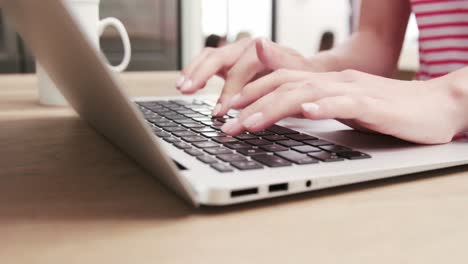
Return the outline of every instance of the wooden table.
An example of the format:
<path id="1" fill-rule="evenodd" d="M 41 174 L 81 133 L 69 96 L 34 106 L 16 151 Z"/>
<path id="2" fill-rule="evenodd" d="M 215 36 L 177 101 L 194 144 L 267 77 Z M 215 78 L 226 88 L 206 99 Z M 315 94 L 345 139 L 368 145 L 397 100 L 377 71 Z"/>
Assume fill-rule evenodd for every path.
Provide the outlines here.
<path id="1" fill-rule="evenodd" d="M 70 109 L 43 107 L 37 104 L 35 76 L 2 76 L 0 80 L 0 264 L 39 263 L 321 263 L 465 263 L 468 259 L 468 167 L 455 168 L 283 198 L 224 208 L 210 208 L 194 209 L 165 188 L 87 126 Z M 174 94 L 173 85 L 176 77 L 175 73 L 134 73 L 122 75 L 131 95 L 163 95 Z M 219 86 L 218 82 L 211 85 L 211 92 Z"/>

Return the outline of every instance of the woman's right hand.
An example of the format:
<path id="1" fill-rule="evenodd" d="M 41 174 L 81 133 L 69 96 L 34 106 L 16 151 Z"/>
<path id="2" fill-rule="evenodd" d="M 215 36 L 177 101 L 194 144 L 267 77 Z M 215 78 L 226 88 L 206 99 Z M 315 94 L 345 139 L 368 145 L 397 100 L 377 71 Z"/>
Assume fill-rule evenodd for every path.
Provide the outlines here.
<path id="1" fill-rule="evenodd" d="M 319 67 L 294 50 L 279 45 L 265 39 L 244 39 L 235 43 L 219 48 L 205 48 L 193 61 L 193 62 L 182 71 L 182 75 L 179 79 L 176 86 L 184 94 L 193 94 L 198 90 L 203 88 L 208 80 L 214 76 L 217 75 L 224 79 L 225 83 L 223 89 L 213 112 L 213 116 L 223 116 L 229 111 L 230 107 L 228 104 L 232 96 L 237 94 L 249 83 L 277 69 L 286 69 L 308 71 L 322 71 Z"/>

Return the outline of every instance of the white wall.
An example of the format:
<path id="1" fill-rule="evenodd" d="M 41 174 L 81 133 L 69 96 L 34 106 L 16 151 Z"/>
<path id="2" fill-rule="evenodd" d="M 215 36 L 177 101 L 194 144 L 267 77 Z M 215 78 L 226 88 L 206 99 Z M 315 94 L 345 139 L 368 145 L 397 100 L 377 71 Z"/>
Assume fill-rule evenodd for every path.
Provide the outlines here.
<path id="1" fill-rule="evenodd" d="M 313 55 L 318 49 L 321 36 L 324 31 L 330 30 L 335 33 L 335 40 L 338 42 L 348 37 L 349 31 L 349 21 L 350 9 L 348 0 L 278 0 L 278 18 L 277 39 L 279 43 L 292 47 L 307 56 Z M 182 6 L 183 28 L 182 32 L 183 42 L 183 65 L 187 65 L 195 55 L 199 53 L 203 46 L 203 30 L 202 23 L 203 19 L 202 14 L 202 0 L 182 0 Z M 264 31 L 253 32 L 256 35 L 266 35 L 270 30 L 270 26 L 266 24 Z M 263 14 L 257 19 L 265 20 L 270 14 L 270 9 Z M 240 5 L 241 0 L 236 5 L 236 0 L 232 1 L 236 7 L 239 3 Z M 224 14 L 225 10 L 219 10 L 219 14 Z M 223 27 L 226 25 L 219 25 Z"/>
<path id="2" fill-rule="evenodd" d="M 317 52 L 322 34 L 326 31 L 332 31 L 335 35 L 335 43 L 342 41 L 349 36 L 349 28 L 350 6 L 348 0 L 278 0 L 277 35 L 278 43 L 294 48 L 306 56 L 311 56 Z"/>
<path id="3" fill-rule="evenodd" d="M 229 29 L 228 36 L 230 40 L 234 40 L 239 32 L 246 31 L 250 33 L 254 37 L 267 37 L 271 38 L 272 26 L 272 0 L 229 0 L 229 17 L 228 21 L 229 25 Z"/>

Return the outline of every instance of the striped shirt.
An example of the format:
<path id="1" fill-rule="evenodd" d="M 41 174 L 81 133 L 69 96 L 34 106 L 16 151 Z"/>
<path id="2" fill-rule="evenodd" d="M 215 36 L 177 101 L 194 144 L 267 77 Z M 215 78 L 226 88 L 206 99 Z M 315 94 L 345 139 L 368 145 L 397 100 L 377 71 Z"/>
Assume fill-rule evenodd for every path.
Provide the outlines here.
<path id="1" fill-rule="evenodd" d="M 420 67 L 417 78 L 423 80 L 439 77 L 456 70 L 468 66 L 468 0 L 410 0 L 412 5 L 412 9 L 416 17 L 419 30 L 419 43 Z"/>

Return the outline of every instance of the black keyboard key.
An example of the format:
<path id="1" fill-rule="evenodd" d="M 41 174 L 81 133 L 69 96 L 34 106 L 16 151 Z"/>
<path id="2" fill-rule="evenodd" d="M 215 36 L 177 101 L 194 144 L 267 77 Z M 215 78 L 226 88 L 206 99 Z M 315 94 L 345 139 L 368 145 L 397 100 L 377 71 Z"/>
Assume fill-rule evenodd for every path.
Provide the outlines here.
<path id="1" fill-rule="evenodd" d="M 218 163 L 218 160 L 215 158 L 208 155 L 203 155 L 201 156 L 197 156 L 197 159 L 207 164 L 211 164 Z"/>
<path id="2" fill-rule="evenodd" d="M 189 117 L 195 120 L 198 119 L 206 119 L 206 116 L 199 114 L 201 113 L 196 112 L 195 114 L 186 114 L 185 116 Z"/>
<path id="3" fill-rule="evenodd" d="M 176 143 L 181 141 L 177 138 L 173 137 L 164 137 L 163 139 L 167 142 L 172 143 Z"/>
<path id="4" fill-rule="evenodd" d="M 269 145 L 261 146 L 262 149 L 268 152 L 277 152 L 286 151 L 290 149 L 283 146 L 275 144 L 271 145 Z"/>
<path id="5" fill-rule="evenodd" d="M 179 126 L 175 123 L 170 121 L 164 121 L 162 122 L 154 122 L 154 123 L 156 126 L 164 128 L 164 127 Z"/>
<path id="6" fill-rule="evenodd" d="M 209 121 L 211 120 L 211 118 L 205 115 L 202 116 L 204 117 L 195 117 L 193 118 L 192 116 L 192 120 L 193 119 L 200 122 Z"/>
<path id="7" fill-rule="evenodd" d="M 222 147 L 213 147 L 209 148 L 205 148 L 204 151 L 210 154 L 215 155 L 227 154 L 231 154 L 233 153 L 232 150 Z"/>
<path id="8" fill-rule="evenodd" d="M 207 148 L 219 147 L 219 144 L 214 143 L 216 142 L 207 141 L 205 142 L 201 142 L 193 143 L 194 146 L 198 148 L 206 149 Z"/>
<path id="9" fill-rule="evenodd" d="M 231 153 L 233 154 L 225 154 L 217 155 L 217 159 L 218 158 L 223 161 L 228 162 L 234 162 L 243 161 L 247 161 L 247 158 L 241 155 L 236 153 Z"/>
<path id="10" fill-rule="evenodd" d="M 209 126 L 223 126 L 224 124 L 224 123 L 217 121 L 209 119 L 211 120 L 207 121 L 203 121 L 202 123 Z"/>
<path id="11" fill-rule="evenodd" d="M 201 133 L 216 132 L 216 130 L 215 130 L 210 127 L 201 127 L 199 128 L 192 128 L 192 130 L 196 132 Z"/>
<path id="12" fill-rule="evenodd" d="M 224 133 L 220 132 L 205 132 L 203 133 L 202 134 L 202 135 L 209 138 L 222 137 L 226 137 L 228 136 Z"/>
<path id="13" fill-rule="evenodd" d="M 161 138 L 171 137 L 171 134 L 168 133 L 163 131 L 158 131 L 160 132 L 154 132 L 155 135 Z"/>
<path id="14" fill-rule="evenodd" d="M 190 137 L 197 136 L 197 134 L 191 131 L 186 130 L 186 131 L 175 132 L 173 133 L 175 136 L 182 137 Z"/>
<path id="15" fill-rule="evenodd" d="M 211 126 L 212 128 L 218 131 L 221 131 L 221 127 L 223 126 L 213 126 L 215 125 Z"/>
<path id="16" fill-rule="evenodd" d="M 188 118 L 184 119 L 175 120 L 175 122 L 181 124 L 194 123 L 192 119 L 186 119 Z"/>
<path id="17" fill-rule="evenodd" d="M 309 164 L 313 164 L 318 163 L 318 160 L 315 159 L 304 154 L 295 151 L 289 150 L 291 151 L 279 152 L 275 154 L 277 155 L 292 162 L 300 165 Z"/>
<path id="18" fill-rule="evenodd" d="M 246 140 L 257 139 L 258 137 L 253 135 L 244 133 L 245 134 L 238 135 L 234 137 L 237 139 L 242 140 Z"/>
<path id="19" fill-rule="evenodd" d="M 189 149 L 185 149 L 184 151 L 188 154 L 192 156 L 199 156 L 204 155 L 206 154 L 201 151 L 197 149 L 193 148 Z"/>
<path id="20" fill-rule="evenodd" d="M 174 147 L 175 146 L 180 149 L 189 149 L 192 147 L 188 144 L 183 142 L 176 142 L 178 143 L 174 143 Z"/>
<path id="21" fill-rule="evenodd" d="M 252 146 L 243 142 L 227 142 L 229 143 L 225 143 L 224 146 L 228 147 L 228 148 L 236 150 L 243 149 L 248 149 L 252 148 Z"/>
<path id="22" fill-rule="evenodd" d="M 196 111 L 205 116 L 207 117 L 202 119 L 202 118 L 196 119 L 194 120 L 201 121 L 206 121 L 211 120 L 211 118 L 212 110 L 203 110 L 195 109 Z"/>
<path id="23" fill-rule="evenodd" d="M 190 136 L 188 137 L 182 137 L 182 138 L 184 141 L 192 143 L 193 142 L 203 142 L 208 140 L 204 137 L 200 136 Z"/>
<path id="24" fill-rule="evenodd" d="M 273 155 L 269 155 L 265 154 L 263 155 L 256 155 L 252 157 L 252 159 L 261 163 L 269 167 L 281 167 L 290 166 L 293 164 L 292 163 L 280 157 Z"/>
<path id="25" fill-rule="evenodd" d="M 317 138 L 309 135 L 303 134 L 290 134 L 292 135 L 287 135 L 288 138 L 298 141 L 315 140 L 317 140 Z"/>
<path id="26" fill-rule="evenodd" d="M 237 153 L 238 152 L 244 155 L 249 156 L 257 155 L 262 154 L 266 154 L 267 152 L 262 149 L 256 148 L 251 148 L 247 149 L 237 149 Z"/>
<path id="27" fill-rule="evenodd" d="M 156 124 L 154 123 L 158 123 L 167 122 L 168 120 L 164 118 L 160 117 L 147 117 L 146 120 L 150 122 Z"/>
<path id="28" fill-rule="evenodd" d="M 333 143 L 323 140 L 307 140 L 309 141 L 305 141 L 303 142 L 309 145 L 318 147 L 323 146 L 330 145 L 334 145 Z"/>
<path id="29" fill-rule="evenodd" d="M 171 116 L 171 120 L 177 123 L 178 123 L 178 120 L 184 120 L 188 119 L 184 116 L 182 115 L 179 115 L 175 116 Z"/>
<path id="30" fill-rule="evenodd" d="M 169 132 L 175 132 L 186 131 L 188 130 L 184 127 L 179 126 L 176 126 L 172 127 L 166 127 L 163 129 Z"/>
<path id="31" fill-rule="evenodd" d="M 257 132 L 253 133 L 254 132 L 250 133 L 256 136 L 261 137 L 262 137 L 274 135 L 272 132 L 264 130 L 264 131 Z"/>
<path id="32" fill-rule="evenodd" d="M 335 145 L 329 145 L 327 146 L 320 146 L 320 148 L 328 152 L 337 153 L 343 152 L 347 152 L 352 151 L 351 149 L 343 146 Z"/>
<path id="33" fill-rule="evenodd" d="M 232 137 L 226 136 L 228 137 L 216 137 L 212 138 L 212 140 L 218 143 L 223 144 L 229 143 L 238 142 L 238 140 Z"/>
<path id="34" fill-rule="evenodd" d="M 232 167 L 230 165 L 221 163 L 213 163 L 215 164 L 210 164 L 212 165 L 210 166 L 218 171 L 223 173 L 232 172 L 234 171 Z"/>
<path id="35" fill-rule="evenodd" d="M 185 115 L 195 114 L 199 114 L 198 113 L 192 110 L 188 109 L 185 109 L 177 111 L 177 113 Z"/>
<path id="36" fill-rule="evenodd" d="M 283 135 L 294 134 L 298 134 L 299 132 L 293 130 L 288 128 L 277 125 L 273 125 L 273 126 L 267 129 L 269 131 L 276 134 Z"/>
<path id="37" fill-rule="evenodd" d="M 371 158 L 371 156 L 367 154 L 361 152 L 355 151 L 348 151 L 346 152 L 339 152 L 338 155 L 344 158 L 351 160 L 367 159 Z"/>
<path id="38" fill-rule="evenodd" d="M 231 165 L 240 170 L 248 170 L 263 169 L 263 166 L 255 161 L 242 161 L 238 162 L 232 162 Z"/>
<path id="39" fill-rule="evenodd" d="M 284 136 L 280 135 L 273 135 L 269 136 L 266 136 L 262 138 L 273 142 L 285 140 L 288 140 L 288 138 Z"/>
<path id="40" fill-rule="evenodd" d="M 302 153 L 319 152 L 323 151 L 319 148 L 313 146 L 307 145 L 303 145 L 305 146 L 301 146 L 293 147 L 292 149 Z"/>
<path id="41" fill-rule="evenodd" d="M 303 143 L 298 141 L 292 140 L 285 140 L 281 141 L 277 141 L 276 143 L 282 145 L 286 147 L 292 147 L 304 145 Z"/>
<path id="42" fill-rule="evenodd" d="M 202 124 L 197 122 L 192 122 L 191 123 L 187 123 L 181 124 L 185 127 L 190 128 L 202 128 L 206 126 Z"/>
<path id="43" fill-rule="evenodd" d="M 323 151 L 321 152 L 317 152 L 309 153 L 308 155 L 313 158 L 317 159 L 324 162 L 331 162 L 344 161 L 344 158 L 340 157 L 336 154 Z"/>
<path id="44" fill-rule="evenodd" d="M 259 146 L 270 145 L 273 143 L 271 142 L 266 140 L 260 139 L 255 139 L 251 140 L 248 140 L 243 142 L 250 144 L 254 146 Z"/>

